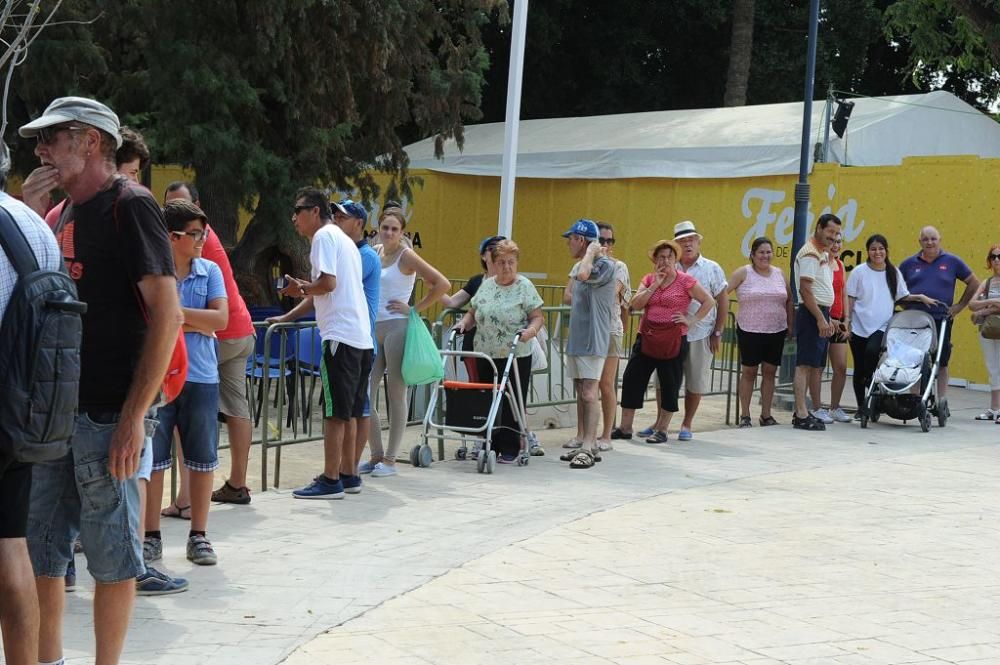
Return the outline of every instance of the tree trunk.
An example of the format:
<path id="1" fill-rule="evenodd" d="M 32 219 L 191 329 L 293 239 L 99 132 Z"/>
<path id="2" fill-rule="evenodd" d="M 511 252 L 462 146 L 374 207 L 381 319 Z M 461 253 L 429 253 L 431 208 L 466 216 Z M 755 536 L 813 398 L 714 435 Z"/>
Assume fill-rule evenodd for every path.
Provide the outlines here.
<path id="1" fill-rule="evenodd" d="M 724 99 L 724 106 L 729 107 L 746 105 L 747 88 L 753 49 L 753 37 L 755 6 L 755 0 L 733 0 L 733 17 L 730 56 Z"/>
<path id="2" fill-rule="evenodd" d="M 224 247 L 230 249 L 236 246 L 239 223 L 239 193 L 217 184 L 210 178 L 198 178 L 196 182 L 201 206 L 207 215 L 212 228 L 218 235 Z M 200 169 L 198 173 L 210 173 L 210 169 Z"/>
<path id="3" fill-rule="evenodd" d="M 982 37 L 991 57 L 994 69 L 1000 69 L 1000 29 L 1000 13 L 980 0 L 951 0 L 952 6 L 973 25 Z"/>
<path id="4" fill-rule="evenodd" d="M 255 217 L 250 223 L 245 234 L 230 254 L 230 260 L 239 289 L 248 306 L 291 305 L 278 296 L 274 280 L 276 276 L 285 274 L 308 279 L 310 274 L 309 243 L 289 229 L 283 229 L 275 221 Z"/>

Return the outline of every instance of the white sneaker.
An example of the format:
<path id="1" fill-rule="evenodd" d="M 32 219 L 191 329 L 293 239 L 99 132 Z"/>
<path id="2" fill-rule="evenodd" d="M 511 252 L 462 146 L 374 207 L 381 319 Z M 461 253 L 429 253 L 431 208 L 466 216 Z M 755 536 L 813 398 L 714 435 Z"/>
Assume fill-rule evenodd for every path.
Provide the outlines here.
<path id="1" fill-rule="evenodd" d="M 841 407 L 839 407 L 830 412 L 830 415 L 834 421 L 842 423 L 848 423 L 852 421 L 852 417 L 847 414 Z"/>
<path id="2" fill-rule="evenodd" d="M 371 476 L 374 477 L 385 477 L 397 475 L 397 470 L 395 465 L 389 465 L 379 461 L 372 469 Z"/>
<path id="3" fill-rule="evenodd" d="M 825 408 L 821 408 L 812 412 L 813 416 L 825 424 L 831 424 L 834 422 L 834 418 L 830 414 L 829 410 Z"/>

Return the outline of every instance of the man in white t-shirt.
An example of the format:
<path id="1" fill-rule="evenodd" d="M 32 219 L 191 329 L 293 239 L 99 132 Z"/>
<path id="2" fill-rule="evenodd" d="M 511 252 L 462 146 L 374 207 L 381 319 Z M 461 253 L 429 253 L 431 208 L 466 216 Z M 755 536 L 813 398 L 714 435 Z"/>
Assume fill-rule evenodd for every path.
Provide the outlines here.
<path id="1" fill-rule="evenodd" d="M 292 493 L 298 499 L 342 499 L 345 493 L 359 493 L 361 488 L 361 477 L 341 475 L 341 461 L 349 420 L 363 416 L 373 349 L 367 304 L 363 288 L 361 256 L 354 242 L 337 226 L 332 224 L 332 211 L 326 194 L 316 188 L 305 187 L 297 193 L 292 220 L 297 232 L 311 240 L 311 282 L 286 275 L 289 284 L 281 291 L 282 295 L 305 299 L 281 319 L 294 320 L 314 307 L 322 344 L 321 370 L 324 401 L 324 471 L 307 486 Z"/>

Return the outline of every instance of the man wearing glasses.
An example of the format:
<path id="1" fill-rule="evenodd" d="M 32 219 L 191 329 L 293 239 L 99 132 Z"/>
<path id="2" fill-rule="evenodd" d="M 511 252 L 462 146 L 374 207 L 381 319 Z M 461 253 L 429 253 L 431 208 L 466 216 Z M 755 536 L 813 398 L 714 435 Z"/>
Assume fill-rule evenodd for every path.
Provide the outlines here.
<path id="1" fill-rule="evenodd" d="M 37 139 L 35 153 L 43 165 L 32 174 L 41 189 L 62 188 L 71 203 L 71 220 L 56 234 L 64 261 L 88 310 L 83 318 L 80 393 L 76 431 L 66 458 L 34 465 L 27 535 L 40 604 L 39 662 L 63 663 L 61 632 L 65 596 L 63 580 L 77 534 L 87 554 L 88 569 L 96 583 L 94 597 L 96 664 L 107 665 L 119 662 L 136 592 L 135 578 L 145 572 L 138 529 L 139 497 L 136 474 L 145 439 L 156 425 L 145 417 L 158 395 L 182 322 L 170 243 L 162 213 L 149 191 L 125 185 L 126 179 L 116 173 L 116 153 L 122 142 L 118 116 L 104 104 L 86 98 L 66 97 L 54 100 L 41 116 L 19 129 L 21 137 Z"/>
<path id="2" fill-rule="evenodd" d="M 946 398 L 949 375 L 948 367 L 952 349 L 951 332 L 953 320 L 970 302 L 980 283 L 972 271 L 962 259 L 941 249 L 941 235 L 934 226 L 925 226 L 920 233 L 919 240 L 921 251 L 903 261 L 899 267 L 910 293 L 914 295 L 922 294 L 939 302 L 935 305 L 929 306 L 916 302 L 905 302 L 906 309 L 919 309 L 930 313 L 937 323 L 939 335 L 942 322 L 947 322 L 944 344 L 941 350 L 937 395 L 939 412 L 946 417 L 950 416 Z M 959 302 L 954 302 L 955 291 L 958 280 L 966 283 L 966 287 Z"/>

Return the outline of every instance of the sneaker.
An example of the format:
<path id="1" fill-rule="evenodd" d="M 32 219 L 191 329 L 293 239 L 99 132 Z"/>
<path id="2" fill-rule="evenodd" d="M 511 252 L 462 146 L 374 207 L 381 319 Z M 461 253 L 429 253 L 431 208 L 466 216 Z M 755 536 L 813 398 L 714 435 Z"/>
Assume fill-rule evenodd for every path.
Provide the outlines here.
<path id="1" fill-rule="evenodd" d="M 345 493 L 358 494 L 362 492 L 362 480 L 360 475 L 348 475 L 340 474 L 339 479 L 343 486 Z"/>
<path id="2" fill-rule="evenodd" d="M 143 559 L 146 564 L 162 559 L 162 541 L 160 538 L 150 537 L 145 537 L 143 541 Z"/>
<path id="3" fill-rule="evenodd" d="M 387 477 L 397 475 L 396 464 L 386 464 L 382 462 L 378 462 L 373 468 L 371 473 L 372 477 Z"/>
<path id="4" fill-rule="evenodd" d="M 146 572 L 136 578 L 136 594 L 142 596 L 153 596 L 166 595 L 184 592 L 188 590 L 189 584 L 187 580 L 183 578 L 172 578 L 152 567 L 146 566 Z"/>
<path id="5" fill-rule="evenodd" d="M 74 554 L 82 553 L 83 551 L 82 544 L 81 542 L 78 538 L 74 543 L 74 548 L 73 550 Z"/>
<path id="6" fill-rule="evenodd" d="M 205 535 L 193 535 L 188 538 L 187 545 L 187 559 L 197 565 L 210 566 L 217 564 L 217 556 L 210 542 Z"/>
<path id="7" fill-rule="evenodd" d="M 829 412 L 829 414 L 833 420 L 833 421 L 843 423 L 849 423 L 852 421 L 852 417 L 847 414 L 841 407 L 839 407 Z"/>
<path id="8" fill-rule="evenodd" d="M 343 485 L 339 479 L 334 481 L 321 474 L 313 479 L 312 483 L 305 487 L 293 491 L 293 497 L 299 499 L 343 499 L 345 493 Z"/>
<path id="9" fill-rule="evenodd" d="M 638 432 L 637 435 L 638 438 L 646 438 L 650 437 L 654 434 L 656 430 L 651 426 Z"/>
<path id="10" fill-rule="evenodd" d="M 529 452 L 530 456 L 545 456 L 545 451 L 539 442 L 535 439 L 531 439 L 529 443 Z"/>
<path id="11" fill-rule="evenodd" d="M 811 411 L 811 415 L 821 422 L 825 424 L 831 424 L 835 421 L 827 408 L 821 408 L 812 412 Z"/>
<path id="12" fill-rule="evenodd" d="M 363 475 L 372 473 L 375 465 L 370 461 L 360 462 L 358 468 L 358 474 Z"/>
<path id="13" fill-rule="evenodd" d="M 77 579 L 75 563 L 75 554 L 68 564 L 66 572 L 64 577 L 65 591 L 70 592 L 76 591 L 77 587 Z"/>
<path id="14" fill-rule="evenodd" d="M 236 487 L 230 484 L 228 480 L 217 490 L 213 491 L 211 498 L 212 502 L 236 504 L 239 505 L 248 505 L 251 501 L 250 490 L 246 487 Z"/>

